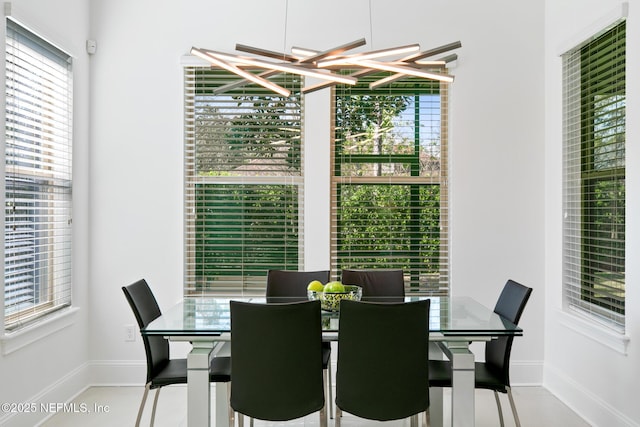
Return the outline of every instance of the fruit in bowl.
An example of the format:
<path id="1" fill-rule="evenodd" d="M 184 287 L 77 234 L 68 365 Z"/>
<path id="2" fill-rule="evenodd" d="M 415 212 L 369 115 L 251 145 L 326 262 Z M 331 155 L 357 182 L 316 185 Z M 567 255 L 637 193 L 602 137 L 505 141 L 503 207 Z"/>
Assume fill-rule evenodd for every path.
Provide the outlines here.
<path id="1" fill-rule="evenodd" d="M 307 289 L 308 291 L 312 291 L 323 292 L 324 290 L 324 286 L 321 281 L 316 280 L 312 280 L 308 285 Z"/>
<path id="2" fill-rule="evenodd" d="M 362 287 L 351 285 L 343 285 L 341 282 L 335 281 L 327 283 L 324 287 L 322 291 L 311 289 L 311 282 L 308 287 L 308 299 L 313 300 L 321 300 L 321 309 L 328 311 L 339 311 L 340 305 L 340 300 L 345 299 L 359 301 L 362 295 Z"/>

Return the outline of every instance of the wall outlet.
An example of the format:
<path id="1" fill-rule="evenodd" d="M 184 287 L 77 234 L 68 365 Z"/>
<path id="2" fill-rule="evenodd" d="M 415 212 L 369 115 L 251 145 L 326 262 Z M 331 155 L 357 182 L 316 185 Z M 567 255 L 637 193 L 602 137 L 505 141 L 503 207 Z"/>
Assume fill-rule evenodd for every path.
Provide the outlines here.
<path id="1" fill-rule="evenodd" d="M 135 326 L 130 324 L 124 326 L 125 332 L 125 341 L 127 342 L 131 342 L 135 341 L 136 333 Z"/>

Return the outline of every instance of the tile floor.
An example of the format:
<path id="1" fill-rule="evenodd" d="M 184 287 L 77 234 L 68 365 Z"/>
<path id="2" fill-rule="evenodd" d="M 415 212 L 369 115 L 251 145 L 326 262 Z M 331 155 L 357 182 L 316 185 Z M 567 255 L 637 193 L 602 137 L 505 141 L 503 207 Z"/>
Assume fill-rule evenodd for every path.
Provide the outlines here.
<path id="1" fill-rule="evenodd" d="M 91 413 L 59 413 L 45 421 L 42 427 L 109 427 L 116 426 L 120 427 L 133 426 L 143 391 L 143 387 L 91 387 L 77 397 L 74 402 L 85 405 Z M 543 387 L 513 387 L 513 393 L 523 427 L 588 427 L 588 424 Z M 175 427 L 186 426 L 186 386 L 172 386 L 163 388 L 159 399 L 155 427 Z M 497 410 L 492 392 L 480 390 L 476 392 L 476 427 L 493 427 L 499 425 Z M 385 426 L 394 427 L 409 426 L 409 421 L 388 422 L 384 423 L 367 421 L 345 414 L 342 425 L 346 427 L 360 427 Z M 320 422 L 316 413 L 302 419 L 284 423 L 255 422 L 255 427 L 280 425 L 291 426 L 317 426 Z M 505 418 L 506 427 L 511 427 L 515 425 L 506 395 L 502 395 L 501 400 Z M 147 408 L 141 425 L 148 425 L 153 395 L 151 392 Z M 446 388 L 444 393 L 445 409 L 445 426 L 450 425 L 447 403 L 449 396 Z M 333 426 L 333 420 L 329 420 L 329 426 Z"/>

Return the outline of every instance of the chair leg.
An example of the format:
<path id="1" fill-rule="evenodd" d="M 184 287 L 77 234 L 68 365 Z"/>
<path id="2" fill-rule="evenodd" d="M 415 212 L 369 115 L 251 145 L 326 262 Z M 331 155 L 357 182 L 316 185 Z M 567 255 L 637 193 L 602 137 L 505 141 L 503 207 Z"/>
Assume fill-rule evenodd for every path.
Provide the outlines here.
<path id="1" fill-rule="evenodd" d="M 341 409 L 336 405 L 335 410 L 335 427 L 340 427 L 341 423 L 342 413 Z"/>
<path id="2" fill-rule="evenodd" d="M 333 408 L 332 387 L 332 378 L 331 369 L 331 365 L 330 362 L 327 368 L 327 373 L 328 381 L 326 381 L 327 387 L 326 385 L 327 391 L 327 393 L 329 397 L 329 415 L 332 420 L 333 418 Z"/>
<path id="3" fill-rule="evenodd" d="M 155 395 L 152 410 L 152 412 L 150 424 L 151 427 L 154 426 L 156 410 L 158 399 L 160 393 L 161 387 L 157 387 Z"/>
<path id="4" fill-rule="evenodd" d="M 418 415 L 417 414 L 410 416 L 410 427 L 419 427 Z"/>
<path id="5" fill-rule="evenodd" d="M 150 388 L 151 383 L 146 383 L 145 388 L 142 399 L 139 409 L 135 425 L 135 427 L 139 427 L 144 408 L 146 401 Z"/>
<path id="6" fill-rule="evenodd" d="M 499 418 L 501 427 L 504 427 L 504 422 L 502 410 L 500 401 L 499 396 L 497 391 L 494 391 L 494 395 L 496 402 L 497 405 Z"/>
<path id="7" fill-rule="evenodd" d="M 424 420 L 423 427 L 430 427 L 431 423 L 430 418 L 430 412 L 428 408 L 424 413 Z"/>
<path id="8" fill-rule="evenodd" d="M 507 391 L 507 393 L 510 403 L 512 411 L 512 412 L 514 416 L 516 427 L 521 427 L 515 404 L 512 393 L 510 387 L 506 387 Z"/>
<path id="9" fill-rule="evenodd" d="M 320 427 L 327 427 L 327 407 L 326 402 L 325 404 L 321 410 L 319 411 L 320 423 Z"/>
<path id="10" fill-rule="evenodd" d="M 231 406 L 230 401 L 229 402 L 228 408 L 229 416 L 229 425 L 230 427 L 234 427 L 235 425 L 235 412 Z M 231 390 L 231 383 L 227 381 L 227 396 L 231 397 L 230 396 Z"/>
<path id="11" fill-rule="evenodd" d="M 244 415 L 240 413 L 238 413 L 238 418 L 239 422 L 238 423 L 239 427 L 243 427 L 244 425 Z M 253 427 L 254 423 L 254 419 L 250 417 L 249 418 L 249 426 L 252 427 Z"/>

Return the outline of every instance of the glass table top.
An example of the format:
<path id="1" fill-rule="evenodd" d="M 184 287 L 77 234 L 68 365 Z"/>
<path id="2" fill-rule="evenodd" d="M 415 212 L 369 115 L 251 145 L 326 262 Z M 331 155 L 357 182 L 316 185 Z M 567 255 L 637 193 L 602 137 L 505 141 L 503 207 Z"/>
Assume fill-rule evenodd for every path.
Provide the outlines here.
<path id="1" fill-rule="evenodd" d="M 144 335 L 183 336 L 197 336 L 218 335 L 231 332 L 230 306 L 229 302 L 233 300 L 256 303 L 267 303 L 266 297 L 189 297 L 164 312 L 140 332 Z M 442 297 L 413 296 L 404 298 L 407 302 L 425 299 L 430 299 L 430 332 L 442 334 L 446 336 L 489 336 L 510 335 L 519 336 L 523 333 L 522 329 L 498 315 L 485 306 L 469 297 Z M 331 312 L 322 310 L 323 333 L 338 332 L 339 322 L 339 312 Z M 387 298 L 375 298 L 376 302 L 384 302 Z M 278 302 L 283 302 L 283 298 L 279 298 Z M 300 300 L 292 298 L 291 301 Z"/>

